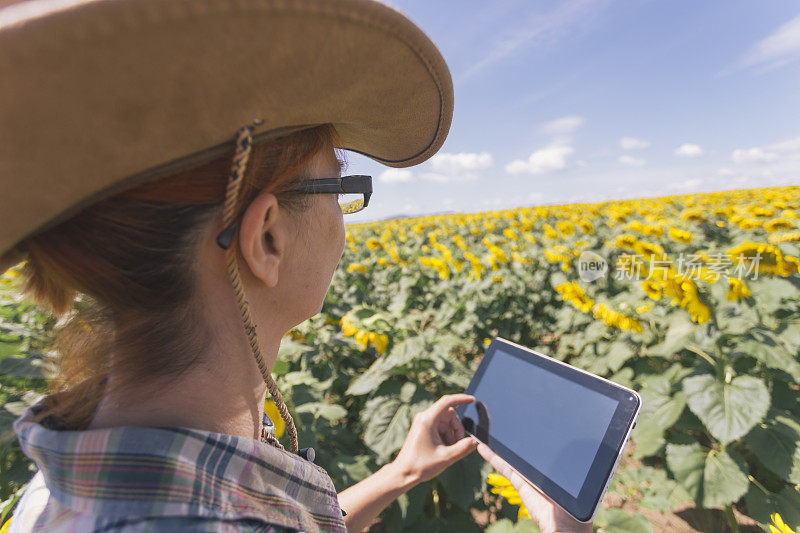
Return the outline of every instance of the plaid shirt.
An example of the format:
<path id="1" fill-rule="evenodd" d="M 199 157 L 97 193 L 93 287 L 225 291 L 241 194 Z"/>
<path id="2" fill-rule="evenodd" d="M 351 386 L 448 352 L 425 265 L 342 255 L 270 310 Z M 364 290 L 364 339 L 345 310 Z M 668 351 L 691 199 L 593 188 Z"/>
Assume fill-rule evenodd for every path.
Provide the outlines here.
<path id="1" fill-rule="evenodd" d="M 76 431 L 55 430 L 33 421 L 32 416 L 38 404 L 27 409 L 14 425 L 22 450 L 39 468 L 15 510 L 9 532 L 40 530 L 65 532 L 114 531 L 176 531 L 347 532 L 332 480 L 324 469 L 289 452 L 261 441 L 230 435 L 177 427 L 122 427 Z"/>

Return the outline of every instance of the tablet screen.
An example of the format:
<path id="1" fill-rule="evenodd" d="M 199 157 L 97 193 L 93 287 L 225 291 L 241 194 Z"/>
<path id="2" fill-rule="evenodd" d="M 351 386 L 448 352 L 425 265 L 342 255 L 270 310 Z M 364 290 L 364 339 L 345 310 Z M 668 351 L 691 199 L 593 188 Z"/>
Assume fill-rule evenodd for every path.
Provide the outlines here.
<path id="1" fill-rule="evenodd" d="M 544 474 L 577 498 L 618 404 L 615 400 L 530 364 L 499 348 L 473 394 L 484 401 L 491 416 L 490 426 L 492 434 L 513 450 L 520 450 Z M 521 421 L 516 413 L 521 405 L 527 406 L 525 419 Z M 552 408 L 553 398 L 558 398 L 558 408 Z M 477 411 L 473 415 L 477 421 Z"/>
<path id="2" fill-rule="evenodd" d="M 512 465 L 551 496 L 564 496 L 558 503 L 574 514 L 581 515 L 603 489 L 636 408 L 631 402 L 634 398 L 621 388 L 539 354 L 533 354 L 495 340 L 488 351 L 467 391 L 485 406 L 484 429 L 469 430 L 507 460 Z M 461 406 L 457 411 L 462 418 L 468 417 L 477 424 L 481 418 L 475 402 Z M 489 433 L 480 435 L 487 428 Z"/>

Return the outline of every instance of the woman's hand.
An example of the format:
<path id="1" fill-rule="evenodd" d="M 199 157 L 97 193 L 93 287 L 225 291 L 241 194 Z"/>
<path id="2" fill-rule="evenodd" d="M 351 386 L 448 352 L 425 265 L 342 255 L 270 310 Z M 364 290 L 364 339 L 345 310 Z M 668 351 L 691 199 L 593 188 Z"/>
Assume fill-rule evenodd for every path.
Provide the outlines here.
<path id="1" fill-rule="evenodd" d="M 512 467 L 485 444 L 481 442 L 477 448 L 480 455 L 500 474 L 509 480 L 518 492 L 523 503 L 533 519 L 537 522 L 543 533 L 585 533 L 590 533 L 592 529 L 592 523 L 586 524 L 579 522 L 551 501 L 515 471 Z"/>
<path id="2" fill-rule="evenodd" d="M 465 431 L 454 409 L 454 405 L 470 403 L 475 400 L 473 396 L 465 394 L 452 394 L 443 396 L 428 408 L 415 415 L 410 430 L 402 447 L 392 465 L 405 475 L 417 483 L 434 478 L 453 463 L 464 457 L 476 449 L 477 441 L 465 435 Z"/>

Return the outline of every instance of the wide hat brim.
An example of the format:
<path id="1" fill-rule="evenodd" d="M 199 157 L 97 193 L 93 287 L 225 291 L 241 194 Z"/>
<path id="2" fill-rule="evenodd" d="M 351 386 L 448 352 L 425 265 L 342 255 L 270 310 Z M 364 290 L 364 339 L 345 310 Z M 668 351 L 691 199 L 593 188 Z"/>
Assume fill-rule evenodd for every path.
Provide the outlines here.
<path id="1" fill-rule="evenodd" d="M 253 130 L 254 142 L 305 127 L 333 122 L 345 149 L 358 152 L 391 167 L 407 167 L 426 161 L 442 146 L 450 127 L 453 108 L 453 83 L 443 56 L 422 30 L 396 9 L 372 0 L 32 0 L 0 9 L 0 252 L 2 270 L 15 260 L 13 248 L 23 239 L 67 218 L 86 206 L 114 192 L 233 151 L 236 130 L 259 119 L 264 122 Z"/>

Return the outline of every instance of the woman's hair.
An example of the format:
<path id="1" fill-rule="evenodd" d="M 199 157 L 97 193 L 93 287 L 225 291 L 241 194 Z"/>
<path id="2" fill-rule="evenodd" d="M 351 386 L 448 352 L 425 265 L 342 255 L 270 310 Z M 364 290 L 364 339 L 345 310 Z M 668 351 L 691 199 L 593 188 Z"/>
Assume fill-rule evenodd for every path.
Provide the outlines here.
<path id="1" fill-rule="evenodd" d="M 211 327 L 205 323 L 196 292 L 195 261 L 198 240 L 207 224 L 221 213 L 232 164 L 231 156 L 227 156 L 125 191 L 89 207 L 59 225 L 25 240 L 21 246 L 27 257 L 22 270 L 22 291 L 63 319 L 52 346 L 59 360 L 59 374 L 52 382 L 54 400 L 37 413 L 36 418 L 64 428 L 82 429 L 89 423 L 105 390 L 110 369 L 126 383 L 168 376 L 176 377 L 196 363 L 210 342 Z M 310 204 L 307 195 L 289 192 L 307 179 L 302 175 L 312 157 L 321 150 L 342 146 L 336 131 L 330 123 L 252 146 L 235 211 L 238 217 L 261 191 L 271 191 L 290 213 L 306 212 Z"/>

